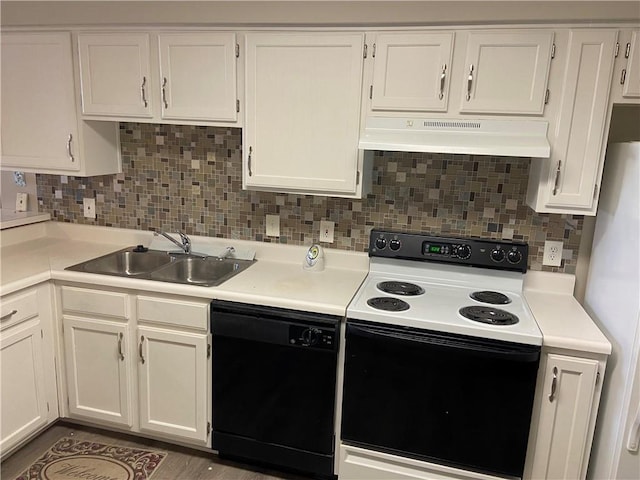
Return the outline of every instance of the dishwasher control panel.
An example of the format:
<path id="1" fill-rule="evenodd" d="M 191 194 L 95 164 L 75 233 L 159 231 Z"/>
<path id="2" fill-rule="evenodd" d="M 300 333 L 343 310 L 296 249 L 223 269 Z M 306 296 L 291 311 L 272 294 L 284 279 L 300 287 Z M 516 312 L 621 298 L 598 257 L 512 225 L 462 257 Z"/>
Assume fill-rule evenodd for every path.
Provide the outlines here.
<path id="1" fill-rule="evenodd" d="M 296 325 L 289 325 L 289 344 L 305 347 L 312 347 L 330 350 L 334 349 L 336 342 L 337 329 L 333 328 L 326 328 L 314 326 Z"/>

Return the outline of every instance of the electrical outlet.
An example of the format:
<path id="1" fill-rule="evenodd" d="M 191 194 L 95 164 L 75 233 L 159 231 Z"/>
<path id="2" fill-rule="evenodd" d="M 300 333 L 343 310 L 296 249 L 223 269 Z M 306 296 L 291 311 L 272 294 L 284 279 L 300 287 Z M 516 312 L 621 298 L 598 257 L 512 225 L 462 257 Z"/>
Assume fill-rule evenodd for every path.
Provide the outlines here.
<path id="1" fill-rule="evenodd" d="M 84 217 L 94 219 L 96 218 L 96 203 L 95 198 L 84 198 L 83 201 Z"/>
<path id="2" fill-rule="evenodd" d="M 321 242 L 332 243 L 334 242 L 334 222 L 330 221 L 324 221 L 324 220 L 320 222 L 320 237 L 319 239 Z"/>
<path id="3" fill-rule="evenodd" d="M 560 266 L 562 261 L 563 241 L 545 241 L 543 261 L 543 265 L 550 266 Z"/>
<path id="4" fill-rule="evenodd" d="M 272 237 L 280 237 L 280 219 L 279 215 L 266 215 L 266 235 Z"/>

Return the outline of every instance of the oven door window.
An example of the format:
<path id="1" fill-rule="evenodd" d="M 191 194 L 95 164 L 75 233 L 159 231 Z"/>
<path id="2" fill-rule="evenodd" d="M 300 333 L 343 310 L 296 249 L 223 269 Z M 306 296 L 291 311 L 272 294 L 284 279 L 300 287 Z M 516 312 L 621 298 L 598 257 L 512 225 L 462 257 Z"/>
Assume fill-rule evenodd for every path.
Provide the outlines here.
<path id="1" fill-rule="evenodd" d="M 520 477 L 523 473 L 539 358 L 539 347 L 475 339 L 468 337 L 350 321 L 347 328 L 342 427 L 342 440 L 347 443 L 474 471 Z"/>

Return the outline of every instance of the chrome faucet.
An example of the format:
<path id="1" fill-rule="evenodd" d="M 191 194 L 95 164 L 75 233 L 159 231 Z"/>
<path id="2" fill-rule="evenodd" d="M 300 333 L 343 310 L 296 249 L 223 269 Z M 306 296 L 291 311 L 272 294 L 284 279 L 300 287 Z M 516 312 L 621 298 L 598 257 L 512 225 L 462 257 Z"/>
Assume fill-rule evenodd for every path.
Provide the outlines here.
<path id="1" fill-rule="evenodd" d="M 179 242 L 167 233 L 161 230 L 157 230 L 153 233 L 156 235 L 161 235 L 176 245 L 181 249 L 184 254 L 192 254 L 191 247 L 191 241 L 187 235 L 181 231 L 177 231 L 180 237 L 181 242 Z"/>

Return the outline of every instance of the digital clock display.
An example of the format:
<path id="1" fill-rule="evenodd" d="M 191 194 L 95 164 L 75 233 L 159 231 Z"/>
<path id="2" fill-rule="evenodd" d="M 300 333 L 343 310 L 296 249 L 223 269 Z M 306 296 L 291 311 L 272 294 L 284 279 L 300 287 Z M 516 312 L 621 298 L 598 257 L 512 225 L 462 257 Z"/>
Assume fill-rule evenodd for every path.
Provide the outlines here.
<path id="1" fill-rule="evenodd" d="M 447 244 L 435 244 L 424 242 L 422 249 L 423 255 L 430 255 L 447 256 L 451 254 L 451 246 Z"/>

